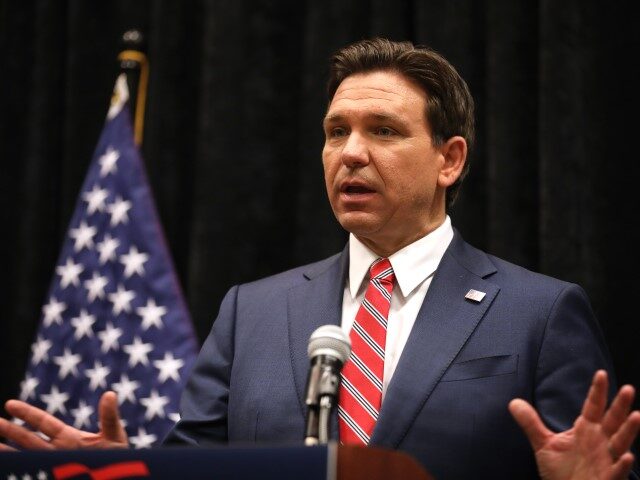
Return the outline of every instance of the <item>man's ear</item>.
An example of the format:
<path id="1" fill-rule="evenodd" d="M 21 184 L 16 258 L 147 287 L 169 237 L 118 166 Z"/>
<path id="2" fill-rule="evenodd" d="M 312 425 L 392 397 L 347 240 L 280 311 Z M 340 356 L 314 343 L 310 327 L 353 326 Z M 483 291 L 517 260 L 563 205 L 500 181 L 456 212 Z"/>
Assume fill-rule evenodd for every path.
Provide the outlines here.
<path id="1" fill-rule="evenodd" d="M 440 148 L 441 154 L 443 155 L 444 161 L 438 177 L 438 185 L 444 188 L 451 186 L 460 176 L 463 170 L 466 161 L 467 153 L 467 144 L 465 139 L 460 136 L 454 136 L 447 140 Z"/>

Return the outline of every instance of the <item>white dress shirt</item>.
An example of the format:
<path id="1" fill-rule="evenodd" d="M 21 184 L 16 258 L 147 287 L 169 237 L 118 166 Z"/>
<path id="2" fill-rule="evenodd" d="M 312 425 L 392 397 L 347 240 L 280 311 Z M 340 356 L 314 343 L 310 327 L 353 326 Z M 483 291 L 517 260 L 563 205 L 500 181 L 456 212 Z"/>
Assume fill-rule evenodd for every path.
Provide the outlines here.
<path id="1" fill-rule="evenodd" d="M 387 329 L 383 386 L 383 398 L 420 309 L 434 274 L 453 236 L 450 218 L 446 216 L 445 221 L 437 229 L 388 257 L 394 271 L 396 279 L 392 294 Z M 350 331 L 357 312 L 363 300 L 369 281 L 369 267 L 379 257 L 352 234 L 349 239 L 350 262 L 348 278 L 344 289 L 341 326 L 346 333 Z"/>

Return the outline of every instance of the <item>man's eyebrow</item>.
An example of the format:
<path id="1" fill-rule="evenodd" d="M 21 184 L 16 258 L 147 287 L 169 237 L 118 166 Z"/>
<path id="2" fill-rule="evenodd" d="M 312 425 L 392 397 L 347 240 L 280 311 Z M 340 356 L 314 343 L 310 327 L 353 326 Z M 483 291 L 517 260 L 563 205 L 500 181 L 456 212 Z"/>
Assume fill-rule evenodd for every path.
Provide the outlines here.
<path id="1" fill-rule="evenodd" d="M 336 123 L 342 121 L 344 118 L 344 116 L 340 114 L 328 114 L 324 117 L 323 122 L 323 124 L 332 123 Z"/>
<path id="2" fill-rule="evenodd" d="M 397 115 L 390 113 L 372 113 L 371 116 L 374 119 L 379 121 L 400 122 L 402 121 L 401 117 Z"/>
<path id="3" fill-rule="evenodd" d="M 371 112 L 366 114 L 365 115 L 365 119 L 380 121 L 387 121 L 396 123 L 402 121 L 401 117 L 390 113 Z M 323 120 L 323 124 L 336 123 L 344 122 L 347 117 L 346 115 L 339 113 L 333 113 L 325 116 Z"/>

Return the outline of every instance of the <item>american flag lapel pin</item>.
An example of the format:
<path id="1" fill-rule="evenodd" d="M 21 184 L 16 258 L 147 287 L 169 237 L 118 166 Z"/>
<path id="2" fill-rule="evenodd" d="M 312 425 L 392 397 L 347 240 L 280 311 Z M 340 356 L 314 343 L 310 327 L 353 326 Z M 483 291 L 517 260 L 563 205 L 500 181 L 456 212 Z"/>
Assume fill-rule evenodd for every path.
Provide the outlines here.
<path id="1" fill-rule="evenodd" d="M 486 294 L 487 293 L 479 291 L 472 289 L 471 289 L 466 293 L 465 298 L 474 302 L 478 303 L 482 301 Z"/>

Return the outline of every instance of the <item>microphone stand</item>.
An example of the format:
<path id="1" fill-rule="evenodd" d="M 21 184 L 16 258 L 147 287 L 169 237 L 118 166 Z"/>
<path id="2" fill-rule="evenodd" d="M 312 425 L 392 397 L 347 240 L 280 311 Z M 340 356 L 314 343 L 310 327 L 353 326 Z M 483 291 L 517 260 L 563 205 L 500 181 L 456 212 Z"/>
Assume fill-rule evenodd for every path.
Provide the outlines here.
<path id="1" fill-rule="evenodd" d="M 330 437 L 330 425 L 331 415 L 334 405 L 334 397 L 331 395 L 323 395 L 320 399 L 320 409 L 318 419 L 318 440 L 320 444 L 328 444 Z"/>
<path id="2" fill-rule="evenodd" d="M 340 382 L 340 371 L 342 362 L 331 355 L 318 355 L 312 359 L 312 363 L 308 381 L 305 403 L 308 407 L 307 422 L 305 438 L 305 445 L 327 444 L 331 436 L 330 432 L 331 416 L 337 396 Z"/>

